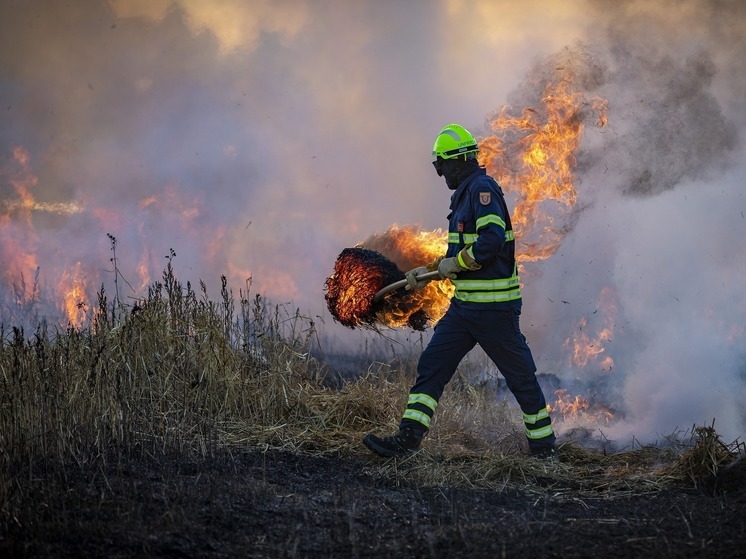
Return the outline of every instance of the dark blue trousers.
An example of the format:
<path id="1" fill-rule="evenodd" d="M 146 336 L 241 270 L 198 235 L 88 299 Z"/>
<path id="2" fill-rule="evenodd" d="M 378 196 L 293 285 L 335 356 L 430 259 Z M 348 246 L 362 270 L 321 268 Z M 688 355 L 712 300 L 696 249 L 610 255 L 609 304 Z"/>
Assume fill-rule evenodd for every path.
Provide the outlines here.
<path id="1" fill-rule="evenodd" d="M 416 381 L 410 392 L 409 399 L 401 425 L 420 430 L 428 429 L 438 401 L 462 359 L 478 343 L 505 378 L 508 387 L 516 399 L 522 411 L 529 445 L 534 448 L 552 445 L 555 440 L 544 396 L 535 374 L 536 368 L 532 354 L 519 325 L 520 309 L 498 310 L 482 310 L 469 307 L 454 301 L 436 326 L 430 342 L 419 358 Z"/>

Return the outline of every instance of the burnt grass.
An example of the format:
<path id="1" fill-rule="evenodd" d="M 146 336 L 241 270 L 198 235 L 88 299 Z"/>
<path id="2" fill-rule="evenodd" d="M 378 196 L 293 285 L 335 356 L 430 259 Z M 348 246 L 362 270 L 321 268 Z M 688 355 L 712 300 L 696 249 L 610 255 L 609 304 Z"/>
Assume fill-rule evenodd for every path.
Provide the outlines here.
<path id="1" fill-rule="evenodd" d="M 208 457 L 192 458 L 174 453 L 154 457 L 135 452 L 117 452 L 90 463 L 61 467 L 43 463 L 20 466 L 8 491 L 0 535 L 0 557 L 590 557 L 737 557 L 746 554 L 746 467 L 743 457 L 710 478 L 695 483 L 644 492 L 574 490 L 567 482 L 538 477 L 529 485 L 511 484 L 497 490 L 468 487 L 429 487 L 409 480 L 405 463 L 395 467 L 396 475 L 381 473 L 384 460 L 365 453 L 346 457 L 302 454 L 278 450 L 247 447 L 214 451 Z"/>

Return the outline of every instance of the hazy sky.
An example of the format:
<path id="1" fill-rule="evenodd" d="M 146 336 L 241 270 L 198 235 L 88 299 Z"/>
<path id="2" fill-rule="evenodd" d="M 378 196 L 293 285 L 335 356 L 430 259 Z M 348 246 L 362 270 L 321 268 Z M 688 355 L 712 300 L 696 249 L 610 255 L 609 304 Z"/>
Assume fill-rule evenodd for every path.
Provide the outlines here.
<path id="1" fill-rule="evenodd" d="M 606 386 L 629 419 L 619 437 L 635 431 L 642 439 L 718 418 L 717 429 L 732 438 L 746 432 L 745 275 L 744 117 L 746 8 L 741 1 L 507 1 L 201 0 L 4 1 L 0 7 L 0 218 L 6 288 L 13 251 L 33 252 L 43 280 L 50 282 L 78 262 L 93 289 L 111 280 L 109 234 L 116 236 L 120 271 L 136 289 L 159 277 L 171 248 L 179 278 L 205 281 L 214 296 L 224 273 L 236 291 L 250 275 L 253 291 L 324 317 L 323 283 L 340 251 L 393 224 L 445 227 L 449 193 L 431 168 L 431 145 L 440 127 L 453 121 L 484 134 L 486 117 L 506 103 L 520 108 L 536 102 L 547 74 L 562 60 L 577 63 L 579 86 L 608 100 L 609 124 L 603 129 L 587 129 L 578 158 L 578 205 L 563 245 L 553 257 L 525 272 L 524 326 L 542 371 Z M 581 370 L 569 363 L 564 341 L 577 334 L 580 320 L 593 335 L 601 331 L 601 299 L 613 302 L 614 337 L 603 343 L 616 364 L 610 373 L 594 362 Z M 76 203 L 77 213 L 65 214 L 42 208 L 24 216 L 8 210 L 24 188 L 40 203 Z"/>

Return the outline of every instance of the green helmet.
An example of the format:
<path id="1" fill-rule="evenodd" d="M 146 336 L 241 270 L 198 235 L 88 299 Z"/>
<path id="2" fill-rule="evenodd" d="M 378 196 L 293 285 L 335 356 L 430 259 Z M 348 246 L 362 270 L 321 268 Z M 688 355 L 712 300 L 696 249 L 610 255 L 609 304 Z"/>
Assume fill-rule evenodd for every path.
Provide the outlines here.
<path id="1" fill-rule="evenodd" d="M 450 159 L 463 154 L 472 153 L 476 153 L 478 150 L 477 142 L 471 133 L 463 127 L 457 124 L 449 124 L 440 131 L 435 141 L 433 148 L 433 156 L 445 159 Z"/>

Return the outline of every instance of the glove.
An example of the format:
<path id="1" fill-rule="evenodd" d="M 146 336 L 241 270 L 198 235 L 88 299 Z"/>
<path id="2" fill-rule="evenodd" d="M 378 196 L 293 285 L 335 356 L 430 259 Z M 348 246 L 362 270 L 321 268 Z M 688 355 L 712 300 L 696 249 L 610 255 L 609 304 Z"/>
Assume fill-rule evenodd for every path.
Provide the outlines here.
<path id="1" fill-rule="evenodd" d="M 448 258 L 444 258 L 440 263 L 438 267 L 438 271 L 442 279 L 443 278 L 456 279 L 457 273 L 463 270 L 459 264 L 457 257 L 452 257 Z"/>
<path id="2" fill-rule="evenodd" d="M 438 272 L 442 278 L 456 279 L 458 272 L 468 270 L 472 271 L 481 269 L 481 265 L 477 263 L 470 251 L 470 247 L 465 247 L 455 257 L 445 258 L 441 260 L 438 266 Z"/>
<path id="3" fill-rule="evenodd" d="M 411 290 L 420 289 L 424 287 L 430 280 L 417 280 L 417 276 L 423 275 L 428 272 L 428 268 L 423 266 L 424 267 L 419 267 L 409 271 L 405 275 L 406 280 L 407 278 L 408 283 L 405 287 L 406 290 Z"/>

